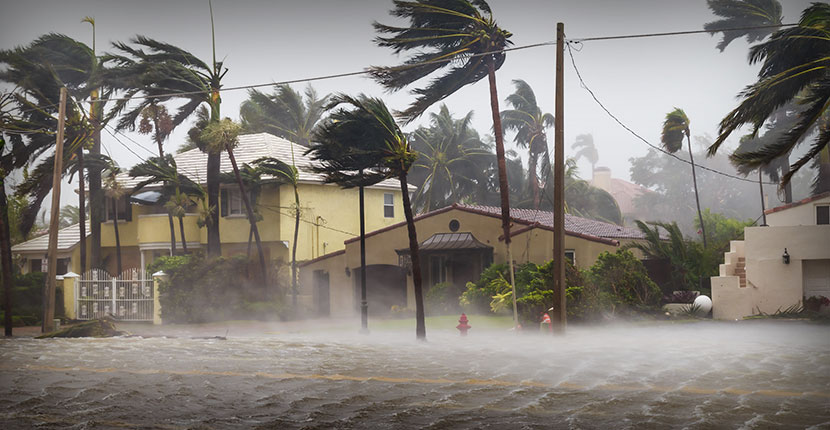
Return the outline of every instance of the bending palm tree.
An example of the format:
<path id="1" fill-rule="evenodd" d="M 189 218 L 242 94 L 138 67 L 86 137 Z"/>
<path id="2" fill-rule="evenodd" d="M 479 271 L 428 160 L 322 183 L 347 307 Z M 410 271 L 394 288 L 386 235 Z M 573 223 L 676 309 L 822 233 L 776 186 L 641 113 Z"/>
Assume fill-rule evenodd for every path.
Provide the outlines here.
<path id="1" fill-rule="evenodd" d="M 308 152 L 323 165 L 316 170 L 324 174 L 327 181 L 350 187 L 371 185 L 387 178 L 397 178 L 401 186 L 404 213 L 407 223 L 416 307 L 416 337 L 421 340 L 426 338 L 420 261 L 417 237 L 407 183 L 407 175 L 417 156 L 384 103 L 379 99 L 361 95 L 355 98 L 344 95 L 336 95 L 332 99 L 329 109 L 345 103 L 352 109 L 342 108 L 335 110 L 315 133 L 315 142 Z M 361 297 L 365 303 L 365 289 Z"/>
<path id="2" fill-rule="evenodd" d="M 487 76 L 489 82 L 491 107 L 496 145 L 501 206 L 502 227 L 514 298 L 514 326 L 518 325 L 513 264 L 511 250 L 509 195 L 502 127 L 499 110 L 495 71 L 500 68 L 506 57 L 503 50 L 510 45 L 511 33 L 498 27 L 485 0 L 423 0 L 409 1 L 395 0 L 395 7 L 390 13 L 394 16 L 409 20 L 409 27 L 400 27 L 374 23 L 375 30 L 390 37 L 379 36 L 374 39 L 379 46 L 392 48 L 395 53 L 413 50 L 415 53 L 399 67 L 374 67 L 369 70 L 371 74 L 381 85 L 390 90 L 399 90 L 450 65 L 450 70 L 423 87 L 413 91 L 417 96 L 416 101 L 399 114 L 408 124 L 432 105 L 444 99 L 466 85 L 475 83 Z"/>
<path id="3" fill-rule="evenodd" d="M 290 184 L 293 189 L 295 201 L 295 220 L 292 247 L 291 276 L 292 274 L 292 303 L 296 311 L 298 290 L 297 280 L 297 248 L 299 227 L 301 212 L 299 195 L 298 191 L 299 179 L 299 173 L 294 164 L 292 147 L 292 166 L 272 157 L 264 157 L 254 161 L 255 169 L 258 173 L 272 176 L 278 184 Z"/>
<path id="4" fill-rule="evenodd" d="M 256 223 L 256 219 L 248 194 L 245 189 L 237 163 L 232 149 L 238 144 L 238 135 L 241 127 L 228 118 L 225 118 L 220 121 L 210 123 L 202 134 L 202 138 L 208 145 L 210 153 L 219 153 L 223 150 L 227 151 L 238 185 L 242 200 L 245 205 L 250 227 L 253 231 L 258 253 L 263 284 L 267 284 L 268 280 L 267 273 L 267 267 L 260 237 Z"/>
<path id="5" fill-rule="evenodd" d="M 750 28 L 748 27 L 778 26 L 782 25 L 782 9 L 780 3 L 776 0 L 707 0 L 708 7 L 716 15 L 722 17 L 722 19 L 704 24 L 704 29 L 714 35 L 719 32 L 723 32 L 722 38 L 717 47 L 722 53 L 732 41 L 745 36 L 748 43 L 753 43 L 762 40 L 774 31 L 774 27 L 768 28 Z M 742 30 L 724 30 L 742 28 Z"/>
<path id="6" fill-rule="evenodd" d="M 442 104 L 438 113 L 432 113 L 430 127 L 420 127 L 410 137 L 412 147 L 420 154 L 410 173 L 410 182 L 420 187 L 413 198 L 413 205 L 418 212 L 426 212 L 468 199 L 473 198 L 479 189 L 486 186 L 485 166 L 493 154 L 470 125 L 473 115 L 472 111 L 460 119 L 453 118 L 446 105 Z"/>
<path id="7" fill-rule="evenodd" d="M 116 179 L 121 170 L 112 160 L 109 160 L 109 167 L 104 173 L 103 183 L 105 188 L 105 196 L 110 199 L 112 206 L 112 211 L 114 232 L 116 244 L 117 274 L 119 277 L 123 270 L 122 265 L 122 260 L 118 222 L 118 203 L 124 196 L 128 194 L 128 190 L 124 188 L 122 184 Z M 127 202 L 127 210 L 130 211 L 129 202 Z"/>
<path id="8" fill-rule="evenodd" d="M 819 131 L 805 154 L 792 164 L 790 171 L 782 177 L 781 186 L 789 183 L 793 175 L 806 164 L 828 149 L 830 138 L 830 128 L 820 123 L 830 101 L 830 79 L 827 72 L 830 67 L 830 59 L 827 55 L 830 49 L 830 4 L 816 2 L 803 11 L 799 26 L 775 32 L 767 41 L 751 47 L 749 60 L 751 64 L 762 62 L 757 82 L 745 88 L 741 94 L 743 101 L 721 121 L 718 138 L 708 149 L 710 155 L 715 153 L 731 133 L 744 124 L 751 124 L 755 135 L 777 109 L 790 102 L 796 102 L 800 107 L 796 115 L 796 124 L 778 140 L 754 151 L 733 154 L 729 157 L 737 164 L 755 168 L 768 164 L 779 157 L 788 154 L 818 126 Z M 824 175 L 830 176 L 830 167 L 820 170 L 816 185 L 822 184 Z M 814 193 L 823 191 L 820 187 L 814 187 Z"/>
<path id="9" fill-rule="evenodd" d="M 700 223 L 704 249 L 707 243 L 705 227 L 700 206 L 694 162 L 690 138 L 689 119 L 682 109 L 675 108 L 675 110 L 667 114 L 663 126 L 661 137 L 661 142 L 664 149 L 670 153 L 674 153 L 682 149 L 684 135 L 687 140 L 692 171 L 693 183 L 695 193 L 696 205 Z"/>
<path id="10" fill-rule="evenodd" d="M 516 131 L 514 140 L 519 147 L 528 149 L 529 156 L 528 161 L 528 174 L 529 180 L 528 184 L 532 195 L 534 210 L 539 208 L 541 193 L 541 187 L 537 170 L 539 156 L 544 156 L 546 160 L 543 164 L 544 178 L 547 182 L 550 171 L 546 130 L 554 125 L 554 118 L 552 114 L 542 112 L 536 101 L 535 95 L 531 87 L 524 80 L 512 80 L 516 91 L 507 97 L 506 101 L 513 109 L 502 111 L 501 116 L 502 123 L 505 131 Z"/>
<path id="11" fill-rule="evenodd" d="M 582 148 L 575 154 L 574 159 L 577 160 L 582 157 L 584 157 L 588 160 L 592 167 L 592 175 L 596 168 L 596 164 L 598 161 L 598 152 L 595 146 L 592 135 L 590 134 L 581 134 L 576 137 L 575 142 L 570 146 L 574 149 L 577 148 Z"/>
<path id="12" fill-rule="evenodd" d="M 319 98 L 315 90 L 309 85 L 305 91 L 305 101 L 302 94 L 295 91 L 288 85 L 277 85 L 273 94 L 268 94 L 255 90 L 249 90 L 249 99 L 242 103 L 240 110 L 240 119 L 243 130 L 250 133 L 267 132 L 308 148 L 312 131 L 321 118 L 328 100 L 329 95 Z"/>
<path id="13" fill-rule="evenodd" d="M 157 145 L 158 149 L 158 156 L 164 158 L 163 140 L 169 135 L 172 130 L 172 119 L 164 105 L 152 104 L 141 110 L 141 117 L 138 132 L 141 134 L 151 134 Z M 170 233 L 171 249 L 172 254 L 176 256 L 176 250 L 175 231 L 172 213 L 168 213 L 168 217 Z M 186 244 L 183 238 L 183 245 L 186 254 Z"/>

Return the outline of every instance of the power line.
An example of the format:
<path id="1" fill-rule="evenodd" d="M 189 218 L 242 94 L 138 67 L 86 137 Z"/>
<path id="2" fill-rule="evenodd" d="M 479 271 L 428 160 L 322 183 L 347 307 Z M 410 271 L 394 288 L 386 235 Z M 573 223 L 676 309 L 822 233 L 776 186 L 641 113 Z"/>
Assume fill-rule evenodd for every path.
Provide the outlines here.
<path id="1" fill-rule="evenodd" d="M 580 82 L 581 87 L 586 90 L 605 113 L 607 114 L 623 128 L 650 147 L 679 161 L 691 165 L 692 163 L 651 143 L 633 130 L 625 124 L 616 116 L 606 108 L 584 81 L 574 59 L 571 45 L 573 42 L 567 44 L 569 54 L 573 67 Z M 751 179 L 734 175 L 716 170 L 696 163 L 694 166 L 703 170 L 709 171 L 723 176 L 742 181 L 754 183 L 759 182 Z M 778 185 L 777 183 L 771 182 L 761 182 L 768 185 Z"/>
<path id="2" fill-rule="evenodd" d="M 720 32 L 727 32 L 753 30 L 761 29 L 780 28 L 785 27 L 798 26 L 797 22 L 788 24 L 770 25 L 754 26 L 736 27 L 714 30 L 696 30 L 669 32 L 657 33 L 649 33 L 625 35 L 579 38 L 566 40 L 569 42 L 580 43 L 588 41 L 615 40 L 637 38 L 660 37 L 708 33 L 712 34 Z"/>
<path id="3" fill-rule="evenodd" d="M 356 237 L 360 235 L 353 233 L 335 228 L 327 226 L 324 224 L 320 224 L 310 221 L 301 218 L 300 221 L 316 226 L 331 230 L 337 232 Z M 275 206 L 271 205 L 258 204 L 257 206 L 262 208 L 287 217 L 295 220 L 295 215 L 287 214 L 277 209 L 273 209 Z M 276 206 L 278 208 L 280 206 Z"/>

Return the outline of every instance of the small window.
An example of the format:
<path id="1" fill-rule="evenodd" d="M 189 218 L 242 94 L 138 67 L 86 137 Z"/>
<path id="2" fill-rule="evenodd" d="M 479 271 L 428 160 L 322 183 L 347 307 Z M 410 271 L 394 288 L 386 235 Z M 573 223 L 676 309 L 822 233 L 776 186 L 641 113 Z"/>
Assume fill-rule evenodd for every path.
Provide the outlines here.
<path id="1" fill-rule="evenodd" d="M 394 199 L 392 193 L 384 193 L 384 218 L 394 218 Z"/>
<path id="2" fill-rule="evenodd" d="M 127 211 L 130 210 L 130 206 L 128 202 L 128 197 L 124 197 L 117 200 L 118 221 L 128 221 L 128 215 Z M 105 221 L 113 221 L 113 198 L 105 198 Z"/>
<path id="3" fill-rule="evenodd" d="M 34 273 L 35 272 L 43 272 L 43 260 L 39 259 L 34 259 L 30 260 L 30 272 Z"/>
<path id="4" fill-rule="evenodd" d="M 830 225 L 830 206 L 826 205 L 816 206 L 816 225 Z"/>
<path id="5" fill-rule="evenodd" d="M 575 250 L 570 250 L 566 249 L 564 253 L 566 259 L 571 262 L 571 264 L 575 266 L 576 265 L 575 254 Z"/>

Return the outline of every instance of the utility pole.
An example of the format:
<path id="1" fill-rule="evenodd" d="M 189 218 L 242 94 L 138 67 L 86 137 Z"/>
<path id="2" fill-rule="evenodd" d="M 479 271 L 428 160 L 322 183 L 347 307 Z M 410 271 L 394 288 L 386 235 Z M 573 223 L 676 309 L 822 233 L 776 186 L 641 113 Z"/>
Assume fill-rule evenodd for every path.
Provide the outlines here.
<path id="1" fill-rule="evenodd" d="M 57 246 L 59 222 L 60 199 L 61 173 L 63 169 L 63 152 L 64 132 L 67 89 L 63 86 L 60 91 L 58 126 L 56 141 L 56 148 L 54 157 L 51 214 L 49 231 L 47 280 L 44 298 L 42 330 L 45 333 L 54 330 L 55 299 L 57 268 Z"/>
<path id="2" fill-rule="evenodd" d="M 553 329 L 560 334 L 564 334 L 567 325 L 566 310 L 566 297 L 564 248 L 564 141 L 564 25 L 561 21 L 557 24 L 556 51 L 556 75 L 555 79 L 556 93 L 555 97 L 554 164 L 554 236 L 553 249 L 554 271 L 554 289 L 557 293 L 557 304 L 554 308 L 554 318 Z"/>

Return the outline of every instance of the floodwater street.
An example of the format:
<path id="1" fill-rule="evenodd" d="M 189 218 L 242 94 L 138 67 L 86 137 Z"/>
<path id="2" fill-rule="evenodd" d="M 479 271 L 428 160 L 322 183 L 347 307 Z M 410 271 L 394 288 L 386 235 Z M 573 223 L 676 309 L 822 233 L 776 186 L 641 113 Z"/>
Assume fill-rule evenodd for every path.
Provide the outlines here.
<path id="1" fill-rule="evenodd" d="M 830 327 L 802 322 L 768 321 L 631 324 L 597 327 L 572 327 L 566 337 L 552 337 L 475 329 L 462 339 L 454 329 L 432 330 L 428 342 L 414 342 L 409 329 L 404 333 L 377 330 L 367 337 L 351 330 L 290 332 L 280 327 L 258 326 L 246 333 L 236 328 L 228 332 L 226 339 L 205 337 L 135 337 L 39 340 L 22 338 L 0 340 L 0 428 L 161 428 L 165 429 L 216 428 L 423 428 L 442 429 L 487 428 L 577 428 L 581 429 L 638 428 L 830 428 Z"/>

